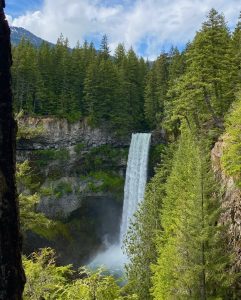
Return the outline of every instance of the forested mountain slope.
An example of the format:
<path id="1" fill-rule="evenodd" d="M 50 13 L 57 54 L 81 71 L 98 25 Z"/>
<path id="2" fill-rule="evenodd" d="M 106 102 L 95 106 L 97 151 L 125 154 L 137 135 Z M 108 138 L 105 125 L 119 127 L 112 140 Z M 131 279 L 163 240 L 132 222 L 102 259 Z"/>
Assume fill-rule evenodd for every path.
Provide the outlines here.
<path id="1" fill-rule="evenodd" d="M 11 43 L 16 46 L 20 43 L 23 38 L 26 40 L 28 40 L 33 46 L 38 47 L 44 42 L 44 40 L 38 37 L 29 31 L 21 27 L 10 26 L 11 32 Z M 54 46 L 52 43 L 48 42 L 49 45 Z"/>
<path id="2" fill-rule="evenodd" d="M 120 299 L 160 300 L 183 299 L 241 299 L 240 274 L 240 249 L 239 220 L 241 200 L 240 193 L 241 138 L 240 133 L 241 36 L 241 25 L 240 18 L 232 34 L 227 26 L 224 16 L 212 9 L 194 38 L 181 53 L 174 47 L 167 53 L 161 53 L 154 63 L 150 64 L 137 56 L 132 48 L 126 51 L 121 43 L 111 57 L 106 36 L 102 40 L 100 51 L 96 51 L 93 45 L 86 42 L 82 45 L 77 44 L 73 51 L 68 51 L 68 40 L 60 37 L 55 47 L 51 47 L 45 42 L 37 49 L 24 40 L 12 50 L 15 63 L 12 70 L 16 112 L 24 111 L 25 115 L 41 118 L 49 116 L 61 119 L 66 118 L 73 123 L 84 122 L 93 129 L 103 128 L 118 138 L 127 138 L 131 132 L 152 131 L 161 132 L 163 142 L 156 146 L 153 156 L 158 157 L 154 175 L 148 184 L 144 201 L 140 206 L 133 221 L 126 238 L 125 249 L 129 257 L 129 261 L 126 267 L 127 283 L 120 293 Z M 214 156 L 218 146 L 221 150 L 218 158 Z M 222 145 L 216 144 L 219 139 L 223 139 Z"/>

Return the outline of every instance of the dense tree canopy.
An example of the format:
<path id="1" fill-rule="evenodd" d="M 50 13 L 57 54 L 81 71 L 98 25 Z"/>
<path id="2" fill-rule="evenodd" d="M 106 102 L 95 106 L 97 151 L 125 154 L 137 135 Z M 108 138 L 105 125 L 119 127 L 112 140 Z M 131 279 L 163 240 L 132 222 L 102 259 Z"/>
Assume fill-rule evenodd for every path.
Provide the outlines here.
<path id="1" fill-rule="evenodd" d="M 241 40 L 241 27 L 240 18 L 232 34 L 228 29 L 224 16 L 211 8 L 206 20 L 193 39 L 181 53 L 175 46 L 167 53 L 162 53 L 155 61 L 150 63 L 138 57 L 133 49 L 126 50 L 123 44 L 118 45 L 113 56 L 110 53 L 107 36 L 102 39 L 100 50 L 96 50 L 92 43 L 77 44 L 74 49 L 69 49 L 68 40 L 61 36 L 54 47 L 44 42 L 40 48 L 34 48 L 27 40 L 22 40 L 20 44 L 13 48 L 14 65 L 12 71 L 15 102 L 15 110 L 31 115 L 44 116 L 48 115 L 65 118 L 72 122 L 86 118 L 90 127 L 104 126 L 118 134 L 125 135 L 131 132 L 156 130 L 165 135 L 164 143 L 159 146 L 160 164 L 156 166 L 155 175 L 148 184 L 144 200 L 132 221 L 125 244 L 125 249 L 129 257 L 129 262 L 126 267 L 128 282 L 122 291 L 111 276 L 102 276 L 99 272 L 82 274 L 83 278 L 68 279 L 74 273 L 70 266 L 57 268 L 54 261 L 45 258 L 54 254 L 50 248 L 24 260 L 28 275 L 32 283 L 25 292 L 26 299 L 30 299 L 35 292 L 40 298 L 50 294 L 57 295 L 55 299 L 72 299 L 77 292 L 87 299 L 135 299 L 144 300 L 199 299 L 203 300 L 216 299 L 235 300 L 239 299 L 240 291 L 235 290 L 235 281 L 239 277 L 231 270 L 232 249 L 227 247 L 226 232 L 227 228 L 220 224 L 222 190 L 216 181 L 212 172 L 209 154 L 212 146 L 218 136 L 224 132 L 224 153 L 221 163 L 226 175 L 232 175 L 240 188 L 240 155 L 241 147 L 240 128 Z M 31 209 L 36 200 L 34 194 L 30 200 L 24 202 L 22 222 L 36 215 L 27 213 L 28 205 Z M 50 289 L 46 292 L 46 286 L 40 286 L 39 280 L 48 282 Z"/>

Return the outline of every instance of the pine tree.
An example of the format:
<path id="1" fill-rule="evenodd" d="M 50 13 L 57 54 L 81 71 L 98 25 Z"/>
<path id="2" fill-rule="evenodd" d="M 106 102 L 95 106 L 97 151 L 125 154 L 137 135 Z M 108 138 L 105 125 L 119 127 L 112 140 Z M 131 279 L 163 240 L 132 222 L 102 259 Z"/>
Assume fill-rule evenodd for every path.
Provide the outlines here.
<path id="1" fill-rule="evenodd" d="M 99 63 L 96 61 L 92 62 L 88 67 L 84 85 L 85 104 L 87 108 L 87 111 L 89 119 L 93 125 L 99 125 L 103 122 L 107 121 L 111 121 L 114 113 L 113 108 L 116 100 L 118 102 L 117 95 L 117 91 L 118 83 L 117 79 L 118 77 L 117 70 L 114 65 L 112 61 L 103 59 Z"/>
<path id="2" fill-rule="evenodd" d="M 170 91 L 169 95 L 174 99 L 171 112 L 168 118 L 177 119 L 181 117 L 193 119 L 198 127 L 212 120 L 214 126 L 222 128 L 222 121 L 223 117 L 230 105 L 234 101 L 235 71 L 234 61 L 231 52 L 231 41 L 230 34 L 228 30 L 223 16 L 219 14 L 213 8 L 208 15 L 208 20 L 204 22 L 201 30 L 196 35 L 193 42 L 188 48 L 186 54 L 187 68 L 185 73 Z"/>
<path id="3" fill-rule="evenodd" d="M 157 258 L 156 240 L 157 236 L 155 235 L 161 231 L 160 210 L 162 206 L 162 202 L 165 195 L 165 183 L 169 173 L 172 154 L 172 150 L 169 148 L 167 149 L 163 146 L 161 153 L 161 163 L 157 169 L 155 175 L 147 187 L 144 201 L 140 206 L 130 227 L 128 233 L 125 243 L 125 248 L 129 261 L 126 267 L 126 271 L 128 280 L 128 283 L 126 288 L 129 292 L 134 293 L 141 299 L 149 300 L 153 298 L 150 293 L 152 272 L 151 269 L 151 265 L 155 263 Z"/>
<path id="4" fill-rule="evenodd" d="M 144 100 L 142 94 L 142 85 L 140 73 L 140 68 L 139 61 L 132 47 L 127 53 L 127 57 L 126 62 L 124 66 L 124 75 L 125 85 L 124 83 L 125 91 L 125 96 L 127 100 L 128 106 L 128 113 L 130 117 L 130 128 L 134 131 L 139 129 L 143 127 L 144 113 Z"/>
<path id="5" fill-rule="evenodd" d="M 228 294 L 232 281 L 232 276 L 227 272 L 227 268 L 229 261 L 229 255 L 225 251 L 224 228 L 217 224 L 220 212 L 218 194 L 215 188 L 215 182 L 212 174 L 209 170 L 209 165 L 202 147 L 202 144 L 197 142 L 189 128 L 182 128 L 182 133 L 178 149 L 174 157 L 173 166 L 170 176 L 167 181 L 166 190 L 166 196 L 163 201 L 163 205 L 161 215 L 161 224 L 163 228 L 158 247 L 158 258 L 157 263 L 153 268 L 154 273 L 153 280 L 153 292 L 154 298 L 159 300 L 178 299 L 223 299 L 229 299 Z"/>
<path id="6" fill-rule="evenodd" d="M 37 66 L 37 51 L 29 41 L 22 39 L 19 46 L 13 50 L 16 62 L 13 67 L 12 71 L 13 75 L 13 83 L 15 102 L 15 106 L 18 111 L 25 110 L 26 112 L 33 113 L 36 111 L 37 101 L 37 89 L 39 82 L 39 70 Z"/>
<path id="7" fill-rule="evenodd" d="M 162 121 L 164 114 L 164 106 L 167 99 L 168 81 L 168 70 L 169 60 L 167 54 L 161 54 L 158 58 L 154 65 L 152 69 L 147 76 L 145 92 L 145 116 L 147 120 L 150 127 L 151 128 L 159 127 Z"/>
<path id="8" fill-rule="evenodd" d="M 236 67 L 236 76 L 235 80 L 236 86 L 236 91 L 240 90 L 241 86 L 241 45 L 241 12 L 239 18 L 239 19 L 233 34 L 232 37 L 232 54 L 234 58 L 234 62 Z"/>
<path id="9" fill-rule="evenodd" d="M 115 50 L 114 60 L 116 65 L 117 65 L 118 68 L 121 68 L 123 65 L 126 58 L 126 51 L 124 45 L 125 44 L 118 44 L 117 48 Z"/>
<path id="10" fill-rule="evenodd" d="M 185 71 L 186 62 L 185 61 L 185 50 L 181 53 L 179 52 L 177 48 L 172 47 L 169 54 L 168 78 L 168 90 L 166 94 L 166 98 L 164 104 L 164 115 L 162 125 L 164 127 L 174 134 L 176 138 L 179 134 L 179 129 L 180 123 L 178 117 L 176 117 L 174 112 L 177 108 L 176 106 L 176 102 L 174 101 L 175 97 L 175 92 L 169 92 L 175 90 L 176 85 L 177 85 L 179 80 L 183 75 Z M 175 117 L 174 118 L 170 117 L 174 115 Z"/>
<path id="11" fill-rule="evenodd" d="M 39 110 L 37 112 L 38 114 L 43 115 L 53 115 L 56 113 L 58 105 L 57 104 L 58 98 L 55 94 L 54 87 L 54 71 L 55 73 L 54 56 L 53 58 L 54 53 L 49 44 L 45 42 L 43 42 L 38 51 L 38 66 L 40 74 L 40 81 L 38 87 L 37 87 L 40 100 Z"/>
<path id="12" fill-rule="evenodd" d="M 155 128 L 157 124 L 158 120 L 158 114 L 160 110 L 159 104 L 159 100 L 157 94 L 157 82 L 156 73 L 154 68 L 152 68 L 149 72 L 146 79 L 145 92 L 145 105 L 144 103 L 145 111 L 145 118 L 150 128 Z"/>
<path id="13" fill-rule="evenodd" d="M 107 35 L 104 35 L 101 42 L 100 49 L 100 58 L 106 60 L 108 60 L 110 57 L 110 50 L 109 48 Z"/>

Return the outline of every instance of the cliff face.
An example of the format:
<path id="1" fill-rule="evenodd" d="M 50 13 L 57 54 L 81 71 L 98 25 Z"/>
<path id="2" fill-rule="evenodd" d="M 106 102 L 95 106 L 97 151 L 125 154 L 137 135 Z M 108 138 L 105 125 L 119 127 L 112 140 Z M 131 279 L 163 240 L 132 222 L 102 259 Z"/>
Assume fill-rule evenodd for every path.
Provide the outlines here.
<path id="1" fill-rule="evenodd" d="M 33 132 L 38 127 L 38 134 L 31 138 L 26 137 L 19 140 L 17 146 L 17 158 L 19 162 L 29 160 L 32 168 L 32 192 L 41 192 L 41 199 L 37 209 L 52 219 L 56 219 L 63 223 L 69 235 L 69 239 L 64 236 L 60 236 L 51 241 L 43 239 L 31 232 L 26 236 L 24 250 L 28 253 L 42 247 L 50 246 L 56 249 L 60 256 L 60 262 L 64 264 L 73 263 L 77 265 L 87 262 L 96 251 L 101 250 L 106 244 L 115 242 L 118 238 L 119 227 L 122 210 L 125 174 L 129 147 L 131 140 L 131 135 L 121 139 L 113 134 L 106 128 L 91 128 L 85 120 L 71 124 L 66 119 L 26 117 L 20 120 L 19 128 L 25 128 L 25 132 Z M 158 145 L 164 138 L 164 132 L 154 132 L 152 139 L 153 151 L 151 151 L 150 168 L 156 165 L 156 159 L 160 158 Z M 20 187 L 20 192 L 24 191 L 24 187 Z"/>
<path id="2" fill-rule="evenodd" d="M 36 117 L 25 117 L 20 120 L 20 124 L 21 124 L 28 128 L 42 128 L 42 133 L 38 136 L 32 139 L 28 140 L 20 140 L 18 144 L 18 148 L 22 150 L 33 150 L 42 149 L 70 147 L 79 143 L 83 143 L 87 148 L 96 147 L 107 144 L 118 147 L 123 146 L 128 146 L 130 141 L 128 137 L 122 140 L 114 136 L 111 136 L 109 131 L 105 128 L 93 128 L 89 126 L 85 120 L 74 123 L 70 123 L 65 119 L 60 119 L 48 117 L 44 118 Z"/>
<path id="3" fill-rule="evenodd" d="M 103 187 L 103 181 L 101 177 L 108 179 L 107 173 L 123 179 L 127 161 L 127 149 L 129 141 L 119 139 L 110 135 L 106 129 L 92 128 L 85 122 L 79 122 L 72 124 L 64 119 L 61 120 L 53 118 L 29 118 L 21 119 L 20 124 L 30 130 L 39 128 L 40 134 L 32 138 L 20 139 L 17 146 L 17 155 L 18 161 L 30 160 L 35 171 L 38 175 L 37 179 L 40 184 L 40 189 L 43 195 L 39 207 L 40 211 L 51 217 L 55 217 L 61 214 L 65 216 L 80 207 L 83 197 L 97 194 L 99 196 L 109 194 L 110 190 L 106 187 Z"/>
<path id="4" fill-rule="evenodd" d="M 226 175 L 223 170 L 221 164 L 221 158 L 223 153 L 224 143 L 221 138 L 215 145 L 211 152 L 212 162 L 213 169 L 217 177 L 220 182 L 223 189 L 222 204 L 223 212 L 221 216 L 221 222 L 228 226 L 229 242 L 231 247 L 234 251 L 235 255 L 234 268 L 239 273 L 241 269 L 241 190 L 236 186 L 233 178 Z"/>
<path id="5" fill-rule="evenodd" d="M 49 242 L 31 233 L 26 236 L 24 248 L 26 252 L 30 252 L 39 247 L 50 246 L 56 249 L 60 255 L 61 263 L 69 263 L 73 262 L 79 265 L 89 259 L 93 252 L 104 246 L 104 243 L 112 242 L 117 238 L 116 234 L 119 229 L 119 221 L 121 217 L 124 186 L 124 181 L 130 137 L 122 140 L 112 135 L 104 128 L 92 128 L 84 121 L 72 124 L 67 121 L 53 118 L 29 118 L 20 119 L 20 127 L 24 127 L 29 131 L 39 128 L 39 133 L 36 137 L 20 139 L 17 145 L 17 160 L 21 162 L 27 159 L 30 161 L 32 172 L 31 176 L 33 189 L 31 192 L 40 191 L 41 199 L 37 209 L 50 218 L 59 220 L 66 226 L 69 236 L 69 240 L 64 237 L 57 237 L 54 241 Z M 25 188 L 21 187 L 21 193 Z"/>

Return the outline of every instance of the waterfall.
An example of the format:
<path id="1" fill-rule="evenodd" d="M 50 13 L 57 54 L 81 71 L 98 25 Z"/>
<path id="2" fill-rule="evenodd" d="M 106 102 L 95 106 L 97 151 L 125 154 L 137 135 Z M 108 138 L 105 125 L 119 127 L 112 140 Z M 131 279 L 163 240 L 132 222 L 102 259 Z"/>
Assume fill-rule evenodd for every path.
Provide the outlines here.
<path id="1" fill-rule="evenodd" d="M 120 243 L 122 243 L 128 230 L 130 223 L 132 217 L 136 211 L 139 203 L 143 200 L 147 178 L 148 164 L 148 160 L 151 137 L 151 133 L 138 133 L 132 134 L 132 138 L 129 151 L 127 168 L 126 175 L 124 193 L 124 200 L 122 216 L 120 231 Z"/>
<path id="2" fill-rule="evenodd" d="M 89 265 L 89 267 L 94 268 L 104 265 L 109 270 L 115 271 L 122 272 L 125 262 L 126 264 L 127 259 L 126 255 L 122 252 L 121 245 L 123 244 L 123 240 L 127 232 L 130 222 L 131 218 L 138 208 L 138 204 L 142 201 L 144 197 L 145 187 L 147 179 L 148 161 L 149 151 L 151 138 L 151 134 L 143 133 L 136 134 L 132 134 L 132 138 L 130 147 L 129 151 L 127 168 L 124 192 L 124 200 L 119 242 L 112 245 L 104 251 L 97 254 L 94 258 Z"/>

